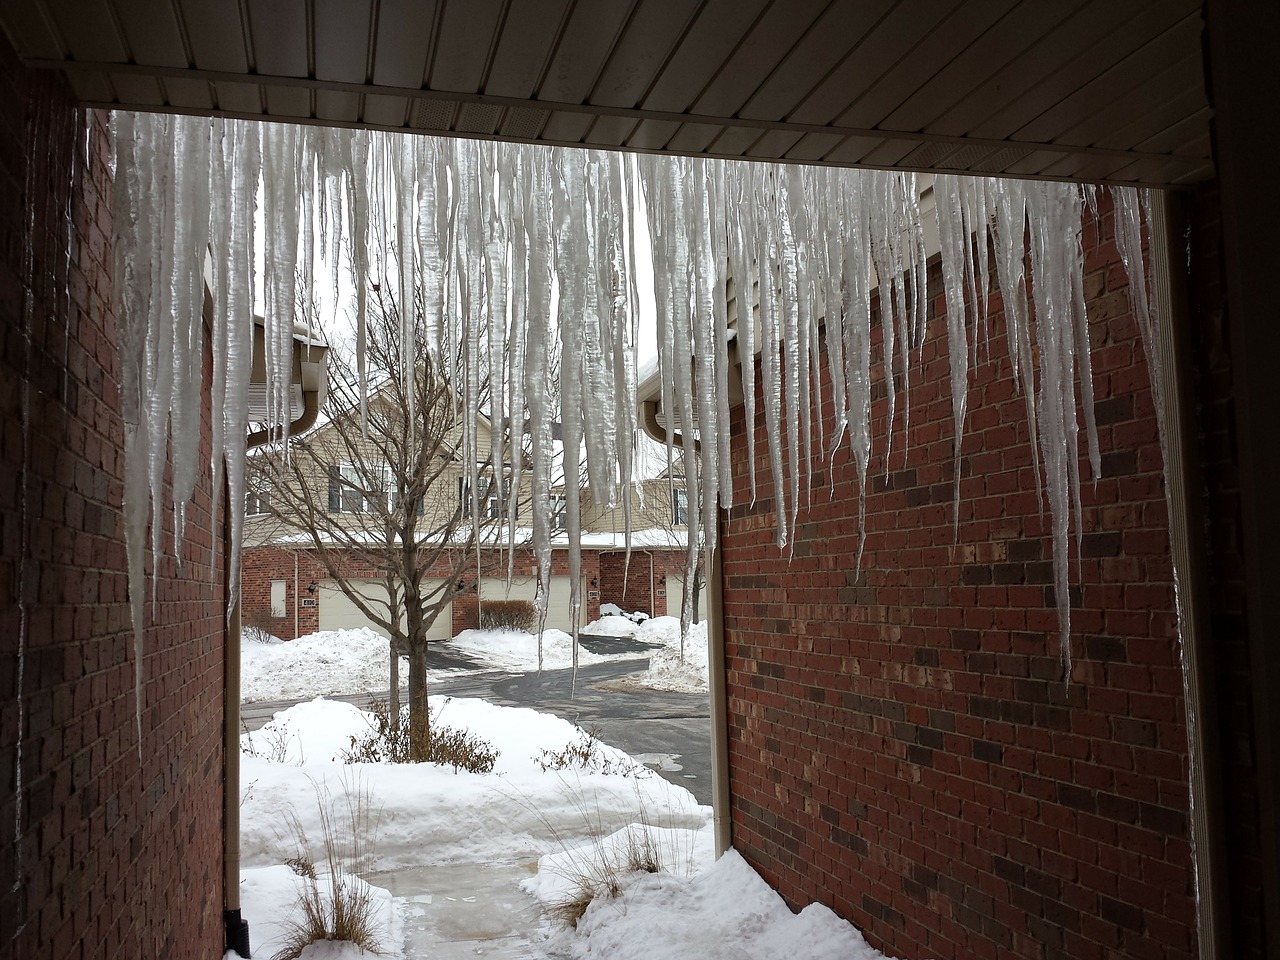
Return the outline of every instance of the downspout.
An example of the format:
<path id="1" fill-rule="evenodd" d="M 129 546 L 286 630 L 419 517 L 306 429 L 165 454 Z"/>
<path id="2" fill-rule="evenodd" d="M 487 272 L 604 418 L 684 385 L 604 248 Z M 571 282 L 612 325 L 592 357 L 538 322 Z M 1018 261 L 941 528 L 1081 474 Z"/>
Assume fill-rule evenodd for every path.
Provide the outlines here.
<path id="1" fill-rule="evenodd" d="M 298 639 L 300 626 L 299 619 L 299 609 L 300 605 L 299 586 L 299 551 L 296 549 L 292 551 L 294 556 L 293 604 L 295 613 L 294 618 L 294 639 Z"/>
<path id="2" fill-rule="evenodd" d="M 1213 747 L 1220 739 L 1212 660 L 1205 648 L 1211 636 L 1208 594 L 1210 587 L 1203 509 L 1196 492 L 1203 489 L 1200 449 L 1189 371 L 1192 365 L 1189 337 L 1191 322 L 1184 266 L 1181 270 L 1174 254 L 1185 244 L 1186 202 L 1182 195 L 1167 191 L 1152 191 L 1149 214 L 1152 307 L 1157 322 L 1154 348 L 1163 382 L 1166 496 L 1168 501 L 1170 548 L 1174 569 L 1189 758 L 1189 834 L 1193 850 L 1199 954 L 1202 960 L 1233 956 L 1223 852 L 1225 848 L 1220 752 Z"/>
<path id="3" fill-rule="evenodd" d="M 224 919 L 227 949 L 248 960 L 251 956 L 249 928 L 242 916 L 240 897 L 240 813 L 241 791 L 240 762 L 241 635 L 242 621 L 239 584 L 236 584 L 236 600 L 228 615 L 225 649 L 224 754 Z M 303 387 L 303 410 L 300 417 L 289 424 L 289 435 L 298 435 L 313 426 L 318 418 L 325 385 L 325 347 L 308 344 L 312 359 L 305 361 L 299 356 L 295 340 L 294 373 Z M 248 436 L 246 449 L 251 449 L 280 438 L 282 431 L 278 427 L 254 432 Z M 230 523 L 224 519 L 224 563 L 226 596 L 231 594 L 229 555 L 231 551 Z M 244 510 L 244 503 L 232 504 L 228 489 L 225 493 L 224 518 L 228 518 L 232 509 Z M 297 554 L 295 550 L 295 621 L 297 616 Z M 206 289 L 206 307 L 210 297 Z"/>
<path id="4" fill-rule="evenodd" d="M 225 680 L 224 729 L 225 782 L 224 789 L 224 887 L 226 948 L 247 960 L 251 955 L 248 923 L 242 917 L 240 899 L 240 765 L 241 607 L 237 590 L 237 598 L 230 612 L 227 623 Z M 230 524 L 224 524 L 224 558 L 230 554 Z M 230 564 L 225 564 L 229 577 Z M 226 501 L 230 507 L 229 491 Z"/>
<path id="5" fill-rule="evenodd" d="M 717 531 L 716 546 L 712 555 L 708 579 L 708 613 L 709 707 L 712 728 L 711 747 L 715 855 L 717 859 L 731 847 L 731 824 L 728 741 L 727 673 L 725 657 L 723 605 L 723 541 L 725 510 L 717 509 Z"/>

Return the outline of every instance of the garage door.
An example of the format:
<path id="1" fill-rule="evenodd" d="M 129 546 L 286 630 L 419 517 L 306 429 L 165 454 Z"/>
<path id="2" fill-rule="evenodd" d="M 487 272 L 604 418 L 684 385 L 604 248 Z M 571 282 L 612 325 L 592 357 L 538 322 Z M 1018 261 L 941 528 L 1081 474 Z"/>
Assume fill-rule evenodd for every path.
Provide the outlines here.
<path id="1" fill-rule="evenodd" d="M 669 616 L 680 617 L 682 613 L 682 606 L 684 598 L 684 591 L 682 578 L 672 574 L 668 574 L 665 579 L 666 588 L 667 612 Z M 705 618 L 706 590 L 705 585 L 698 599 L 699 609 L 692 611 L 692 620 L 696 622 Z"/>
<path id="2" fill-rule="evenodd" d="M 353 629 L 363 627 L 368 627 L 385 636 L 387 632 L 369 621 L 364 614 L 342 591 L 334 581 L 320 581 L 318 589 L 319 605 L 319 625 L 321 630 Z M 428 640 L 446 640 L 452 637 L 452 617 L 450 605 L 446 605 L 434 622 L 428 629 Z M 353 583 L 360 595 L 374 598 L 385 597 L 385 590 L 378 581 L 357 581 Z"/>
<path id="3" fill-rule="evenodd" d="M 508 591 L 505 577 L 482 577 L 480 581 L 481 599 L 501 600 L 506 599 L 535 601 L 537 577 L 513 578 Z M 570 615 L 570 588 L 571 578 L 567 576 L 554 576 L 550 578 L 546 627 L 571 632 Z M 581 600 L 585 612 L 586 594 L 583 590 Z"/>

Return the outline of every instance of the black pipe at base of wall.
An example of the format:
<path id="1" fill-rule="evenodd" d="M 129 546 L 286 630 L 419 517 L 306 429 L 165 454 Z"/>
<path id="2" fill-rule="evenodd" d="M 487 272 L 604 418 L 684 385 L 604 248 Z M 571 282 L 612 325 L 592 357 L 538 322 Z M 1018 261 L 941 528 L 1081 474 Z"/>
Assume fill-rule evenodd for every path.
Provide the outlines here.
<path id="1" fill-rule="evenodd" d="M 233 951 L 243 960 L 251 959 L 249 928 L 247 921 L 242 918 L 240 909 L 224 911 L 224 918 L 226 933 L 226 947 L 228 951 Z"/>

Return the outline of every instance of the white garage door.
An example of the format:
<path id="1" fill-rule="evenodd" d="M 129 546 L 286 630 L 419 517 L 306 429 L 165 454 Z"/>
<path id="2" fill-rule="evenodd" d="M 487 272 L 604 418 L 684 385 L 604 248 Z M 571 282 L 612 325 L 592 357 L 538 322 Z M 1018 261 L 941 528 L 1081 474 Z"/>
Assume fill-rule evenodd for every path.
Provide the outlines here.
<path id="1" fill-rule="evenodd" d="M 506 577 L 482 577 L 480 581 L 480 599 L 500 600 L 505 599 L 535 601 L 537 577 L 513 578 L 508 592 Z M 567 576 L 554 576 L 550 578 L 546 627 L 570 632 L 570 588 L 571 578 Z M 585 614 L 586 593 L 584 589 L 580 596 Z"/>
<path id="2" fill-rule="evenodd" d="M 342 591 L 335 581 L 320 581 L 318 589 L 319 625 L 321 630 L 353 629 L 363 627 L 368 627 L 383 635 L 387 632 L 369 621 L 364 614 Z M 428 640 L 446 640 L 452 638 L 452 622 L 451 607 L 447 604 L 427 631 Z M 378 581 L 356 581 L 354 585 L 362 596 L 374 598 L 385 597 L 385 591 Z"/>
<path id="3" fill-rule="evenodd" d="M 667 616 L 681 617 L 684 595 L 682 578 L 672 574 L 668 574 L 665 579 L 667 607 Z M 704 619 L 706 613 L 702 610 L 693 610 L 691 619 L 696 622 Z M 699 607 L 705 607 L 705 587 L 699 598 Z"/>

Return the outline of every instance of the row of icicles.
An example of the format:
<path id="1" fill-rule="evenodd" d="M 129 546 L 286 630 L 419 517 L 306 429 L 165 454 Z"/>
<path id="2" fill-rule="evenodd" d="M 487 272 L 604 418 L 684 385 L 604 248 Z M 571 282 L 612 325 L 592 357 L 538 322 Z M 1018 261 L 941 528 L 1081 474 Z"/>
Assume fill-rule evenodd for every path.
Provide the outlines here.
<path id="1" fill-rule="evenodd" d="M 913 174 L 654 156 L 212 119 L 116 113 L 115 283 L 120 321 L 127 474 L 124 508 L 134 620 L 140 655 L 146 535 L 150 510 L 160 508 L 166 455 L 172 458 L 177 545 L 181 543 L 185 506 L 203 469 L 213 471 L 215 505 L 225 481 L 233 504 L 242 503 L 257 249 L 263 262 L 258 309 L 265 317 L 270 406 L 284 412 L 294 323 L 312 315 L 317 284 L 353 289 L 358 363 L 364 383 L 366 286 L 374 265 L 398 264 L 388 275 L 401 304 L 422 302 L 422 312 L 402 311 L 406 344 L 419 323 L 435 362 L 454 364 L 465 465 L 478 461 L 477 413 L 496 423 L 526 421 L 533 442 L 530 463 L 506 455 L 502 431 L 492 431 L 492 463 L 512 462 L 514 490 L 531 483 L 534 507 L 532 541 L 543 584 L 550 581 L 552 487 L 589 485 L 595 503 L 628 505 L 636 473 L 638 316 L 650 279 L 637 276 L 637 242 L 650 242 L 661 406 L 684 437 L 691 566 L 700 549 L 714 549 L 717 508 L 732 505 L 729 381 L 739 377 L 748 425 L 754 424 L 759 377 L 779 546 L 786 546 L 809 481 L 808 465 L 848 443 L 863 498 L 873 449 L 888 452 L 909 433 L 910 387 L 928 330 L 927 266 L 935 226 L 942 263 L 955 435 L 957 512 L 970 365 L 987 345 L 987 301 L 992 272 L 1003 303 L 1009 366 L 1025 399 L 1035 465 L 1049 504 L 1061 652 L 1069 675 L 1069 527 L 1080 537 L 1080 422 L 1093 477 L 1100 473 L 1083 286 L 1082 222 L 1086 206 L 1096 213 L 1095 190 L 1068 184 L 938 176 L 930 184 Z M 1118 240 L 1142 321 L 1150 324 L 1142 268 L 1139 194 L 1114 187 Z M 213 395 L 202 397 L 202 306 L 207 282 L 213 305 Z M 578 500 L 567 498 L 573 622 L 579 621 Z M 873 370 L 882 365 L 888 412 L 885 436 L 872 436 Z M 213 411 L 213 460 L 199 463 L 199 419 L 207 402 Z M 558 477 L 552 426 L 562 423 L 564 450 L 583 449 L 586 477 L 570 455 Z M 242 512 L 232 511 L 231 584 L 237 585 Z M 731 317 L 727 278 L 757 303 Z M 755 430 L 747 429 L 751 497 L 757 491 Z M 836 414 L 830 433 L 809 412 L 829 399 Z M 823 398 L 820 342 L 825 345 L 830 398 Z M 152 521 L 151 546 L 159 555 L 161 524 Z M 499 386 L 480 399 L 485 378 Z"/>

